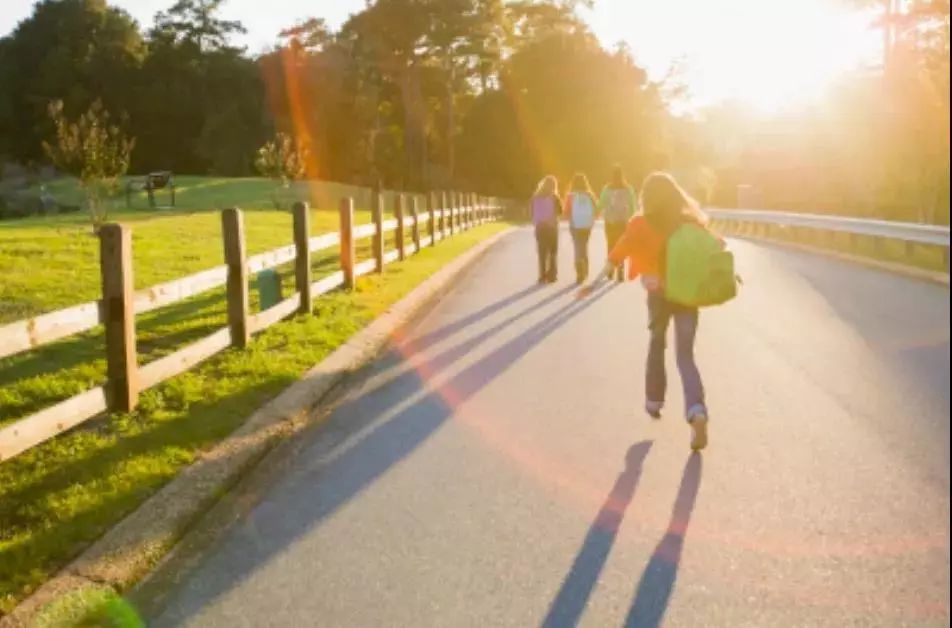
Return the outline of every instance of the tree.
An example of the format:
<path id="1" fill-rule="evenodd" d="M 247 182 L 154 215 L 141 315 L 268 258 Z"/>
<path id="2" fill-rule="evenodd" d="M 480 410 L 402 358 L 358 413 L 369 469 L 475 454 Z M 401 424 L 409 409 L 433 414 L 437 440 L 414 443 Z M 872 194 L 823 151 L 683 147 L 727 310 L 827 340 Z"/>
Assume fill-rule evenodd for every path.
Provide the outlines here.
<path id="1" fill-rule="evenodd" d="M 403 143 L 407 167 L 407 185 L 419 188 L 429 182 L 426 168 L 429 161 L 428 121 L 432 113 L 425 90 L 426 76 L 440 70 L 446 92 L 440 94 L 447 120 L 444 133 L 447 161 L 453 161 L 451 145 L 455 133 L 455 102 L 460 93 L 471 89 L 465 79 L 482 69 L 488 86 L 494 55 L 501 55 L 499 28 L 504 15 L 502 3 L 491 0 L 378 0 L 347 21 L 340 36 L 350 44 L 361 65 L 374 67 L 380 82 L 396 86 L 400 99 L 398 105 L 403 117 Z"/>
<path id="2" fill-rule="evenodd" d="M 57 168 L 78 178 L 86 196 L 88 211 L 95 230 L 107 219 L 108 209 L 103 197 L 116 192 L 119 179 L 127 172 L 135 140 L 125 136 L 118 126 L 111 124 L 110 115 L 98 99 L 74 122 L 65 117 L 62 101 L 55 101 L 49 105 L 49 115 L 55 127 L 55 137 L 52 142 L 43 142 L 43 149 Z"/>
<path id="3" fill-rule="evenodd" d="M 182 15 L 172 25 L 165 14 L 159 14 L 149 36 L 149 52 L 133 85 L 126 88 L 135 94 L 135 101 L 130 110 L 131 125 L 139 142 L 133 167 L 138 170 L 167 169 L 182 172 L 227 175 L 246 175 L 250 173 L 255 151 L 270 133 L 262 78 L 257 62 L 245 56 L 241 50 L 225 45 L 229 32 L 239 32 L 220 26 L 211 3 L 184 5 L 179 1 L 177 15 Z M 199 7 L 206 13 L 195 14 Z"/>
<path id="4" fill-rule="evenodd" d="M 282 30 L 279 34 L 279 38 L 288 42 L 287 46 L 297 52 L 302 51 L 312 53 L 321 51 L 334 41 L 334 35 L 328 27 L 326 21 L 322 18 L 308 18 L 291 27 Z"/>
<path id="5" fill-rule="evenodd" d="M 33 162 L 43 158 L 41 143 L 52 131 L 46 109 L 51 101 L 61 100 L 67 110 L 84 111 L 96 100 L 101 100 L 106 109 L 114 111 L 132 111 L 138 71 L 148 51 L 135 23 L 126 12 L 110 6 L 103 0 L 44 0 L 35 5 L 33 14 L 19 24 L 12 34 L 0 40 L 0 152 L 22 162 Z"/>
<path id="6" fill-rule="evenodd" d="M 664 109 L 656 87 L 646 82 L 645 72 L 634 63 L 624 50 L 608 52 L 585 30 L 552 34 L 524 45 L 501 65 L 499 90 L 490 90 L 478 96 L 464 122 L 461 140 L 461 171 L 471 184 L 500 195 L 524 195 L 544 173 L 567 179 L 576 170 L 585 171 L 594 182 L 606 178 L 613 163 L 621 163 L 634 179 L 652 167 L 651 156 L 660 147 Z"/>
<path id="7" fill-rule="evenodd" d="M 201 50 L 214 50 L 228 47 L 228 37 L 237 34 L 243 34 L 247 31 L 240 22 L 219 19 L 215 15 L 225 0 L 178 0 L 168 11 L 157 13 L 155 20 L 155 30 L 159 33 L 170 35 L 178 41 L 191 42 Z"/>
<path id="8" fill-rule="evenodd" d="M 258 150 L 255 166 L 261 175 L 275 180 L 277 184 L 273 196 L 275 207 L 280 209 L 283 205 L 279 194 L 288 190 L 291 181 L 302 178 L 306 171 L 306 164 L 308 157 L 308 151 L 306 147 L 299 144 L 287 134 L 277 133 L 273 139 L 268 142 Z"/>

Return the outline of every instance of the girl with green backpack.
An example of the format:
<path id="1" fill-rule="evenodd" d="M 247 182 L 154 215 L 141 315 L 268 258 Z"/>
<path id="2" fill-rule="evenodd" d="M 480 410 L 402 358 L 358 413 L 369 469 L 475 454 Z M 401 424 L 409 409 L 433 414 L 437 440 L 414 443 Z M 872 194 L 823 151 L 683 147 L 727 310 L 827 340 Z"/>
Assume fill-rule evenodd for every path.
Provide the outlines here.
<path id="1" fill-rule="evenodd" d="M 632 276 L 640 274 L 647 293 L 650 337 L 646 369 L 646 412 L 655 419 L 659 418 L 665 401 L 667 380 L 664 359 L 667 331 L 673 320 L 677 363 L 681 377 L 685 401 L 686 418 L 692 429 L 691 449 L 700 450 L 707 445 L 708 414 L 703 383 L 693 354 L 700 307 L 724 302 L 733 296 L 725 291 L 720 275 L 724 259 L 719 254 L 731 255 L 723 249 L 723 242 L 707 229 L 708 220 L 693 199 L 667 173 L 653 173 L 646 178 L 641 193 L 642 212 L 629 222 L 625 232 L 610 252 L 605 268 L 582 295 L 590 293 L 598 282 L 612 277 L 625 258 L 632 260 Z M 735 290 L 732 261 L 730 257 L 729 278 L 731 288 Z M 681 295 L 672 301 L 671 294 Z"/>

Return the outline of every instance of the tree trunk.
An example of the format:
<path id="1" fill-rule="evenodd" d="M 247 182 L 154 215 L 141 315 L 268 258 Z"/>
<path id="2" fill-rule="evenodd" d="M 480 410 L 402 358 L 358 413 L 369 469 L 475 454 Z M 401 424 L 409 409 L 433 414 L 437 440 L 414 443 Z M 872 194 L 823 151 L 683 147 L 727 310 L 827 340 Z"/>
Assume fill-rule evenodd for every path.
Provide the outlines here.
<path id="1" fill-rule="evenodd" d="M 423 100 L 419 68 L 415 60 L 411 60 L 404 69 L 401 79 L 401 92 L 404 110 L 404 147 L 407 160 L 408 179 L 410 187 L 418 187 L 420 183 L 420 175 L 422 171 L 422 152 L 424 129 Z"/>
<path id="2" fill-rule="evenodd" d="M 447 127 L 446 132 L 447 154 L 447 169 L 451 182 L 455 177 L 455 107 L 453 86 L 455 79 L 455 68 L 450 61 L 449 72 L 449 79 L 447 82 Z"/>

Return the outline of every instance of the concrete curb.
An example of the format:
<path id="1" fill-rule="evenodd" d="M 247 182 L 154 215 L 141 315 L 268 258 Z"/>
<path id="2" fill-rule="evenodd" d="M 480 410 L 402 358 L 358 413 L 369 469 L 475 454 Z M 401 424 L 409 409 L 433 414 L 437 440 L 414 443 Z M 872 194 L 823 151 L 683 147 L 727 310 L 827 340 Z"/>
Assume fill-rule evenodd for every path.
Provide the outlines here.
<path id="1" fill-rule="evenodd" d="M 950 288 L 950 279 L 948 274 L 915 267 L 893 262 L 888 262 L 805 244 L 784 241 L 771 238 L 737 234 L 723 232 L 727 237 L 764 243 L 797 251 L 820 255 L 840 261 L 861 265 L 869 268 L 899 275 L 909 278 L 929 282 Z"/>
<path id="2" fill-rule="evenodd" d="M 8 615 L 0 619 L 0 628 L 26 627 L 44 606 L 66 593 L 88 587 L 109 587 L 122 592 L 150 572 L 195 523 L 251 468 L 276 446 L 309 425 L 313 411 L 345 377 L 373 360 L 390 342 L 392 336 L 452 288 L 456 279 L 496 243 L 517 229 L 510 228 L 478 244 L 451 261 L 309 371 L 277 397 L 252 414 L 241 427 L 191 465 L 88 548 L 76 559 L 22 602 Z"/>

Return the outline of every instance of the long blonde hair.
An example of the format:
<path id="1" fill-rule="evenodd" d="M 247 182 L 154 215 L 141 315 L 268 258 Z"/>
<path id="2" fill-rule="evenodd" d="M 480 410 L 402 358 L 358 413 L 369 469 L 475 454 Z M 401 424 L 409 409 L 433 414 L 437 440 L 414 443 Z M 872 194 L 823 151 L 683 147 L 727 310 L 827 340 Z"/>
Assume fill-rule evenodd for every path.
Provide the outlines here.
<path id="1" fill-rule="evenodd" d="M 594 194 L 592 190 L 587 177 L 584 173 L 579 172 L 574 175 L 569 187 L 568 193 L 570 194 L 574 192 L 584 193 L 594 197 Z"/>
<path id="2" fill-rule="evenodd" d="M 646 219 L 652 227 L 665 236 L 669 235 L 681 225 L 687 222 L 691 222 L 706 227 L 709 221 L 707 216 L 700 208 L 698 203 L 685 191 L 678 184 L 670 174 L 663 172 L 655 172 L 648 175 L 643 184 L 641 194 L 641 202 L 642 210 Z"/>
<path id="3" fill-rule="evenodd" d="M 558 182 L 555 176 L 551 175 L 547 175 L 540 180 L 535 191 L 535 196 L 543 196 L 558 195 Z"/>

